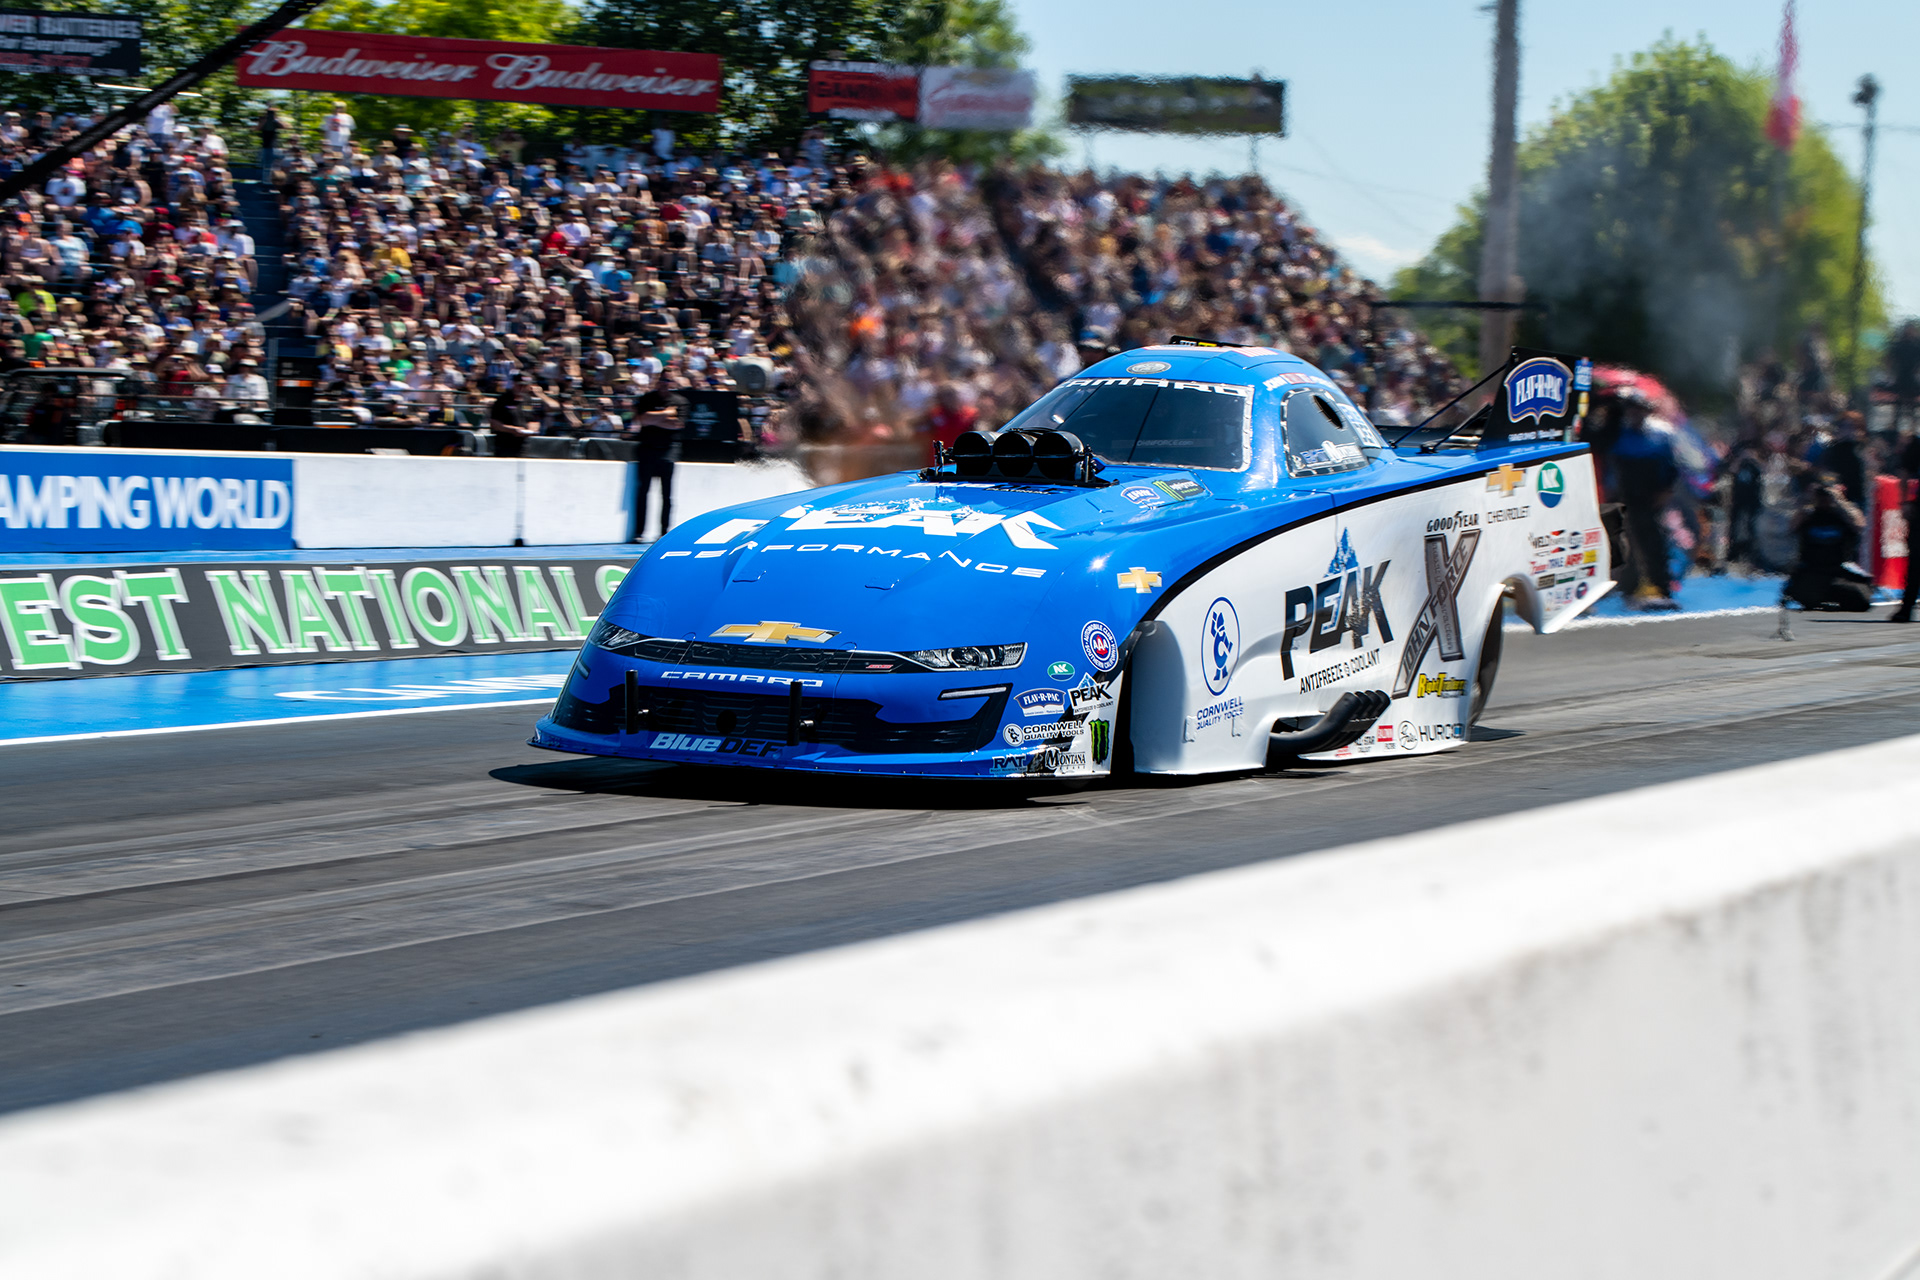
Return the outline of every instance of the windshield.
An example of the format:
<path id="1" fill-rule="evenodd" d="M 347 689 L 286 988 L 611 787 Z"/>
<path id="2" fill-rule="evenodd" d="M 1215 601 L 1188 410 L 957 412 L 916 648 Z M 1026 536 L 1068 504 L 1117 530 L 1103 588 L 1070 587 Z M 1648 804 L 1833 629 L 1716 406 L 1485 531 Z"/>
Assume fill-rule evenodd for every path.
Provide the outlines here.
<path id="1" fill-rule="evenodd" d="M 1069 430 L 1097 454 L 1111 462 L 1239 471 L 1245 464 L 1252 388 L 1214 383 L 1172 383 L 1158 379 L 1108 378 L 1064 382 L 1008 423 L 1003 430 Z"/>
<path id="2" fill-rule="evenodd" d="M 1284 404 L 1284 433 L 1288 470 L 1294 476 L 1321 475 L 1357 469 L 1368 464 L 1362 446 L 1379 442 L 1369 425 L 1363 434 L 1360 428 L 1365 422 L 1348 423 L 1331 398 L 1320 393 L 1303 389 L 1290 395 Z"/>

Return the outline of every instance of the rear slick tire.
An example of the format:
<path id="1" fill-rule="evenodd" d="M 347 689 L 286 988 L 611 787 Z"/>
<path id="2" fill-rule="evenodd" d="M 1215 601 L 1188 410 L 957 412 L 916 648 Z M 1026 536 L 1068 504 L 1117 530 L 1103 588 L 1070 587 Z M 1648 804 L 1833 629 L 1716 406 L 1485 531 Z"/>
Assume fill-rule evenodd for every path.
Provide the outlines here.
<path id="1" fill-rule="evenodd" d="M 1498 671 L 1502 652 L 1505 615 L 1505 599 L 1503 595 L 1496 603 L 1483 641 L 1473 683 L 1468 721 L 1471 726 L 1479 722 L 1492 692 Z"/>

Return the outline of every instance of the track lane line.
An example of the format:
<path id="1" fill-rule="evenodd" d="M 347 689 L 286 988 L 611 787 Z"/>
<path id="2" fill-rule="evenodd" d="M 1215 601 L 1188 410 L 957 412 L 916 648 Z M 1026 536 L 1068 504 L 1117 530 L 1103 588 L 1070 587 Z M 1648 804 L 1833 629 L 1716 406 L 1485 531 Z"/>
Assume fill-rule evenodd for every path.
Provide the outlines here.
<path id="1" fill-rule="evenodd" d="M 554 698 L 539 698 L 434 706 L 422 706 L 301 716 L 276 717 L 195 725 L 151 727 L 17 738 L 0 738 L 0 747 L 58 743 L 291 724 L 303 724 L 439 712 L 541 705 L 550 705 Z"/>

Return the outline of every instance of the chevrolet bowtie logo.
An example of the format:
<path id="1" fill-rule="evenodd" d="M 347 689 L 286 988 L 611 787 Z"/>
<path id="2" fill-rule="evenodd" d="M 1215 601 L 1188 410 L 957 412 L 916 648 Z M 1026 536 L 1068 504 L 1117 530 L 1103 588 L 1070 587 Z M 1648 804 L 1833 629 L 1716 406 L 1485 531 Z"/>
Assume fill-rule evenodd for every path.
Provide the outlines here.
<path id="1" fill-rule="evenodd" d="M 784 644 L 789 638 L 806 641 L 823 642 L 838 634 L 836 631 L 807 628 L 794 623 L 781 621 L 763 621 L 756 624 L 732 624 L 721 627 L 712 633 L 715 637 L 740 638 L 753 643 Z"/>
<path id="2" fill-rule="evenodd" d="M 1511 463 L 1502 463 L 1496 471 L 1488 474 L 1486 486 L 1487 491 L 1499 491 L 1503 497 L 1511 497 L 1515 489 L 1525 483 L 1525 470 L 1514 467 Z"/>
<path id="3" fill-rule="evenodd" d="M 1134 589 L 1137 593 L 1146 594 L 1161 585 L 1162 577 L 1160 573 L 1151 571 L 1141 567 L 1133 567 L 1128 571 L 1117 574 L 1117 587 Z"/>

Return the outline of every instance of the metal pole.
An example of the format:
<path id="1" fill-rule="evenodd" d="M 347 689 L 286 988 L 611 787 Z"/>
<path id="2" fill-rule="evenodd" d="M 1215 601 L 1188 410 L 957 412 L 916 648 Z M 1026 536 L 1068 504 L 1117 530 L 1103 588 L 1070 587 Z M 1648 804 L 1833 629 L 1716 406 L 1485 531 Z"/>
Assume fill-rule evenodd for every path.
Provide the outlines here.
<path id="1" fill-rule="evenodd" d="M 1482 300 L 1520 302 L 1518 274 L 1517 135 L 1516 124 L 1519 51 L 1517 35 L 1519 0 L 1497 0 L 1494 50 L 1493 115 L 1487 204 L 1479 287 Z M 1514 321 L 1512 312 L 1485 312 L 1482 316 L 1479 350 L 1481 371 L 1492 370 L 1505 362 L 1512 344 Z"/>
<path id="2" fill-rule="evenodd" d="M 1867 234 L 1870 216 L 1870 202 L 1876 133 L 1878 84 L 1872 74 L 1861 76 L 1853 102 L 1865 109 L 1865 118 L 1859 216 L 1849 303 L 1850 314 L 1849 395 L 1856 408 L 1864 409 L 1861 392 L 1862 379 L 1860 366 L 1862 314 L 1867 270 Z"/>

